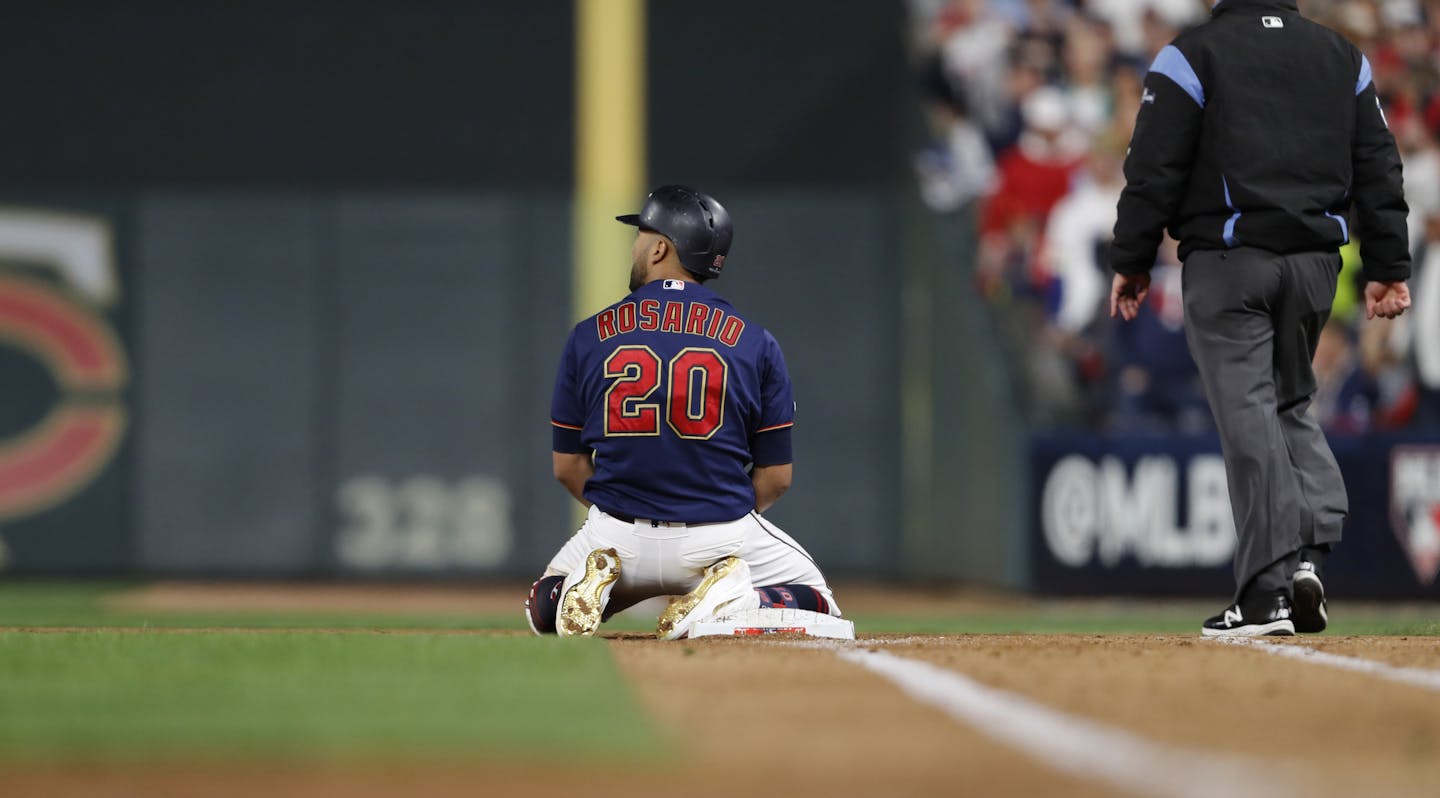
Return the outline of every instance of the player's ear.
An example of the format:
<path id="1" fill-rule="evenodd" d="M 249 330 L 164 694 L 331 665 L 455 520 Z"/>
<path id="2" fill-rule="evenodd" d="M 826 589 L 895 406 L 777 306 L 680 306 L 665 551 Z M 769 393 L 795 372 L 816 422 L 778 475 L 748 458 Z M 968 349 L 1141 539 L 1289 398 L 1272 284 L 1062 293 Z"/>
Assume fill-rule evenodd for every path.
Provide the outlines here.
<path id="1" fill-rule="evenodd" d="M 663 262 L 670 254 L 674 250 L 668 238 L 658 235 L 654 237 L 654 242 L 650 251 L 650 261 L 657 264 Z"/>

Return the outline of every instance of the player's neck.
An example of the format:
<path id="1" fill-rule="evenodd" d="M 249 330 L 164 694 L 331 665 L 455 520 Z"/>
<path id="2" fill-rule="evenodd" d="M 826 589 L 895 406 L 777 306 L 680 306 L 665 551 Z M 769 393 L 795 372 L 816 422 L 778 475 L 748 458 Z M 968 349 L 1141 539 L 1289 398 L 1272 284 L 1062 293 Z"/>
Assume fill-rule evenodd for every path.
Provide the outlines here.
<path id="1" fill-rule="evenodd" d="M 698 285 L 699 281 L 690 273 L 681 267 L 663 265 L 656 268 L 648 275 L 650 279 L 647 284 L 665 280 L 677 280 Z"/>

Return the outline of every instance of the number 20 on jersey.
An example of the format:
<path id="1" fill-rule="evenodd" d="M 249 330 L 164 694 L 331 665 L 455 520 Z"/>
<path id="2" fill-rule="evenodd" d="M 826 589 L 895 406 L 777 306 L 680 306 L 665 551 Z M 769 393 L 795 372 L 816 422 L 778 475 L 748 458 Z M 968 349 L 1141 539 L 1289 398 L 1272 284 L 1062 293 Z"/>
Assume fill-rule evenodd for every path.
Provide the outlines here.
<path id="1" fill-rule="evenodd" d="M 677 436 L 685 439 L 704 440 L 711 438 L 723 425 L 729 364 L 713 349 L 692 347 L 681 350 L 666 365 L 649 346 L 630 345 L 617 348 L 606 360 L 604 376 L 612 382 L 606 392 L 605 436 L 609 437 L 632 436 L 656 436 L 660 435 L 661 397 L 653 397 L 657 390 L 663 390 L 664 416 L 667 423 Z"/>

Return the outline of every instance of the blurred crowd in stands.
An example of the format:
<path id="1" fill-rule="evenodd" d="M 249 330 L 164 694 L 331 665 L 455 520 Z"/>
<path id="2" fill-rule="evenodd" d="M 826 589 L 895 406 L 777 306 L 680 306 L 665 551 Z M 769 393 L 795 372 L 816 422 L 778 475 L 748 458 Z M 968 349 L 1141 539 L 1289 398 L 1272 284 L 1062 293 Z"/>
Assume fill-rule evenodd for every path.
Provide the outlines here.
<path id="1" fill-rule="evenodd" d="M 931 209 L 975 221 L 974 281 L 1008 356 L 1029 421 L 1038 425 L 1203 433 L 1213 424 L 1184 341 L 1179 262 L 1173 240 L 1158 255 L 1150 299 L 1140 320 L 1126 325 L 1108 319 L 1110 274 L 1104 258 L 1124 180 L 1122 166 L 1141 96 L 1141 81 L 1155 55 L 1187 27 L 1205 21 L 1211 10 L 1206 0 L 911 0 L 915 64 L 924 94 L 932 143 L 915 157 L 922 193 Z M 1343 33 L 1367 54 L 1384 109 L 1403 156 L 1414 266 L 1412 310 L 1397 322 L 1364 322 L 1359 257 L 1354 241 L 1344 249 L 1345 266 L 1331 321 L 1324 330 L 1314 362 L 1319 386 L 1312 410 L 1331 433 L 1356 434 L 1405 428 L 1440 430 L 1440 66 L 1440 0 L 1300 0 L 1303 14 Z"/>

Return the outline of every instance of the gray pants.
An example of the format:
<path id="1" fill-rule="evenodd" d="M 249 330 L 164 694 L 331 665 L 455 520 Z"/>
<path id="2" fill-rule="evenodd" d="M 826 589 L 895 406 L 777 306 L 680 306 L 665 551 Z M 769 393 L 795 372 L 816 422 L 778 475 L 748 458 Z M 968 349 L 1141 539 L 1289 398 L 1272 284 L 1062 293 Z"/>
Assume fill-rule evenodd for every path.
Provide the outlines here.
<path id="1" fill-rule="evenodd" d="M 1279 254 L 1242 246 L 1225 251 L 1196 251 L 1187 258 L 1182 273 L 1187 341 L 1220 434 L 1238 540 L 1234 564 L 1237 602 L 1250 587 L 1261 591 L 1288 590 L 1303 547 L 1327 547 L 1339 541 L 1349 506 L 1341 474 L 1317 421 L 1307 413 L 1316 385 L 1311 364 L 1321 330 L 1330 313 L 1341 263 L 1338 253 Z"/>

